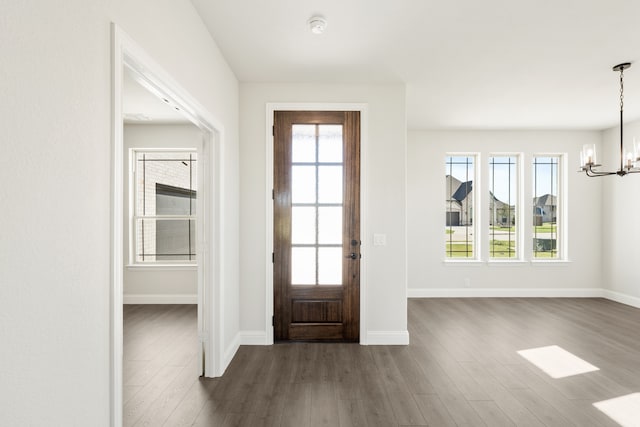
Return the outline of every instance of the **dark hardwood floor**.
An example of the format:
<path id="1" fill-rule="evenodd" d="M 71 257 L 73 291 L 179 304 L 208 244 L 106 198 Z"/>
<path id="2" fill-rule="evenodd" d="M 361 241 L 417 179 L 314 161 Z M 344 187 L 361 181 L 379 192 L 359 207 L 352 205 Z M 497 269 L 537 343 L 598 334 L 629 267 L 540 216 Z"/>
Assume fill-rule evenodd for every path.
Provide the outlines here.
<path id="1" fill-rule="evenodd" d="M 361 346 L 357 344 L 288 343 L 271 346 L 242 346 L 221 379 L 198 379 L 196 356 L 196 307 L 187 305 L 159 306 L 125 305 L 124 426 L 436 426 L 619 426 L 614 421 L 594 407 L 593 403 L 640 391 L 640 310 L 601 299 L 410 299 L 408 320 L 411 342 L 410 346 Z M 594 372 L 554 379 L 520 356 L 517 350 L 557 345 L 599 368 Z"/>

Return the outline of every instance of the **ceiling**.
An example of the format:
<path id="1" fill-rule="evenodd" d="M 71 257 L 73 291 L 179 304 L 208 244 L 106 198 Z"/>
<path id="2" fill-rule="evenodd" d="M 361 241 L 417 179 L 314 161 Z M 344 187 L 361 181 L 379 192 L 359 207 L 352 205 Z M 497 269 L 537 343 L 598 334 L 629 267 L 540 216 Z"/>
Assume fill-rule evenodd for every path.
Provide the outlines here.
<path id="1" fill-rule="evenodd" d="M 602 129 L 615 125 L 619 119 L 618 75 L 610 69 L 618 63 L 640 61 L 640 0 L 453 0 L 445 1 L 423 0 L 191 0 L 240 82 L 375 83 L 402 83 L 406 85 L 408 127 L 413 129 Z M 639 63 L 625 72 L 625 119 L 640 119 L 640 67 Z M 325 34 L 315 35 L 308 30 L 307 21 L 314 14 L 324 15 L 328 22 Z"/>
<path id="2" fill-rule="evenodd" d="M 122 107 L 124 122 L 130 124 L 183 124 L 190 123 L 183 114 L 141 85 L 136 76 L 132 71 L 125 67 L 123 75 L 123 92 Z"/>

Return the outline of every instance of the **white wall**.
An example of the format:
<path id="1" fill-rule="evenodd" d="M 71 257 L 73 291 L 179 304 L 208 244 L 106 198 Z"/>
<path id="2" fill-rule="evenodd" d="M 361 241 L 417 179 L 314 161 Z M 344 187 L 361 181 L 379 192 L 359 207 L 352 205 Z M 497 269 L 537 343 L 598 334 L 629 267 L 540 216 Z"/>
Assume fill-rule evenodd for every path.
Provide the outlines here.
<path id="1" fill-rule="evenodd" d="M 607 296 L 618 301 L 640 307 L 640 270 L 637 263 L 640 258 L 640 222 L 637 217 L 640 210 L 640 174 L 621 177 L 613 176 L 597 178 L 603 181 L 603 235 L 604 251 L 607 255 L 604 261 L 604 275 L 603 286 L 609 291 Z M 603 170 L 617 170 L 619 166 L 619 127 L 603 131 L 602 156 Z M 632 149 L 632 138 L 640 139 L 640 121 L 624 125 L 625 139 L 625 149 Z"/>
<path id="2" fill-rule="evenodd" d="M 368 103 L 367 139 L 364 143 L 363 164 L 364 172 L 362 178 L 367 189 L 363 213 L 366 223 L 362 231 L 363 261 L 367 300 L 364 307 L 369 334 L 384 340 L 393 336 L 406 336 L 407 324 L 406 299 L 405 176 L 406 142 L 405 91 L 404 85 L 320 85 L 296 84 L 241 84 L 240 96 L 241 114 L 241 227 L 240 238 L 242 251 L 241 264 L 241 330 L 265 334 L 265 313 L 267 300 L 272 305 L 273 295 L 265 295 L 267 263 L 271 255 L 265 251 L 267 230 L 266 215 L 267 191 L 265 187 L 266 171 L 266 103 Z M 387 235 L 387 246 L 372 246 L 372 233 L 383 233 Z"/>
<path id="3" fill-rule="evenodd" d="M 125 167 L 124 186 L 125 190 L 124 213 L 124 277 L 124 303 L 197 303 L 197 266 L 173 268 L 169 266 L 158 267 L 150 266 L 131 266 L 129 256 L 129 231 L 130 227 L 129 208 L 130 195 L 128 194 L 130 173 L 129 168 Z M 202 130 L 191 124 L 125 124 L 123 136 L 125 149 L 125 165 L 131 165 L 130 149 L 143 148 L 162 148 L 197 149 L 203 138 Z"/>
<path id="4" fill-rule="evenodd" d="M 578 156 L 583 144 L 589 143 L 600 144 L 600 132 L 510 131 L 410 131 L 408 137 L 408 188 L 407 192 L 408 242 L 408 279 L 410 296 L 458 296 L 467 295 L 490 296 L 596 296 L 602 286 L 601 265 L 601 181 L 589 178 L 575 172 L 578 168 Z M 525 256 L 527 262 L 513 264 L 497 263 L 446 264 L 444 250 L 444 226 L 445 174 L 444 161 L 446 152 L 480 152 L 481 162 L 486 162 L 490 153 L 512 152 L 525 154 L 524 203 L 532 199 L 530 163 L 533 153 L 568 153 L 568 192 L 568 263 L 529 263 L 531 251 L 530 236 L 525 234 Z M 531 209 L 524 208 L 524 227 L 531 223 Z M 488 226 L 481 234 L 487 243 Z M 465 279 L 469 279 L 469 287 L 465 287 Z"/>
<path id="5" fill-rule="evenodd" d="M 0 49 L 2 56 L 0 71 L 0 148 L 0 222 L 4 225 L 0 237 L 0 397 L 0 426 L 107 426 L 109 422 L 109 324 L 110 226 L 111 94 L 110 21 L 114 21 L 224 125 L 225 207 L 225 261 L 226 333 L 227 345 L 238 332 L 238 252 L 237 248 L 238 184 L 238 83 L 191 4 L 185 0 L 69 0 L 65 2 L 30 1 L 2 2 L 0 17 Z"/>

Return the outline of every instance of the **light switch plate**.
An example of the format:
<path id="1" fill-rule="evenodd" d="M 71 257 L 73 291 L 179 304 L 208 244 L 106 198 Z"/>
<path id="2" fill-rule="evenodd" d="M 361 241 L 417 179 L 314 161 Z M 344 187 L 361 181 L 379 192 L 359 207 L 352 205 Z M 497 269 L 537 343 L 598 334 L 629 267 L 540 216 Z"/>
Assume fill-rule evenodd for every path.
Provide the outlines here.
<path id="1" fill-rule="evenodd" d="M 376 246 L 386 246 L 386 234 L 374 234 L 373 237 L 373 245 Z"/>

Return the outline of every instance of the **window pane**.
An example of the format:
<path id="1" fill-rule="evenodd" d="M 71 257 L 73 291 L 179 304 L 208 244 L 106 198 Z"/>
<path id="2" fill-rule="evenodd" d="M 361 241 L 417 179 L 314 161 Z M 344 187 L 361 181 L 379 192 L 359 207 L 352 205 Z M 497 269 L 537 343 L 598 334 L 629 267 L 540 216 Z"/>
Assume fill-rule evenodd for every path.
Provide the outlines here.
<path id="1" fill-rule="evenodd" d="M 316 203 L 316 174 L 315 176 L 316 166 L 292 166 L 292 203 Z"/>
<path id="2" fill-rule="evenodd" d="M 446 258 L 474 258 L 474 214 L 473 187 L 475 156 L 447 156 L 445 160 L 446 171 L 445 180 L 446 191 L 445 210 L 445 242 Z"/>
<path id="3" fill-rule="evenodd" d="M 195 220 L 173 219 L 138 219 L 136 222 L 136 261 L 142 262 L 155 261 L 192 261 L 196 259 L 196 233 L 195 235 L 196 224 Z"/>
<path id="4" fill-rule="evenodd" d="M 135 235 L 135 262 L 154 262 L 195 261 L 196 257 L 195 219 L 197 192 L 197 153 L 189 151 L 155 151 L 143 152 L 135 152 L 135 213 L 137 217 L 132 231 Z M 175 216 L 183 218 L 149 218 L 159 216 Z"/>
<path id="5" fill-rule="evenodd" d="M 321 285 L 342 285 L 342 248 L 332 247 L 322 247 L 318 249 L 318 276 L 319 278 L 318 283 Z"/>
<path id="6" fill-rule="evenodd" d="M 318 243 L 323 244 L 342 244 L 342 207 L 318 207 L 319 223 L 319 228 Z"/>
<path id="7" fill-rule="evenodd" d="M 291 259 L 292 267 L 291 271 L 292 275 L 291 280 L 292 285 L 312 285 L 316 284 L 316 248 L 298 247 L 292 247 L 292 257 Z"/>
<path id="8" fill-rule="evenodd" d="M 308 207 L 292 207 L 292 244 L 316 244 L 316 207 Z"/>
<path id="9" fill-rule="evenodd" d="M 155 190 L 156 197 L 155 201 L 156 205 L 156 215 L 183 215 L 187 216 L 195 214 L 195 207 L 196 193 L 187 189 L 156 183 Z"/>
<path id="10" fill-rule="evenodd" d="M 319 162 L 331 162 L 342 163 L 343 159 L 343 144 L 342 125 L 319 125 L 319 137 L 318 141 L 319 145 Z"/>
<path id="11" fill-rule="evenodd" d="M 562 224 L 558 224 L 559 170 L 560 157 L 554 156 L 534 157 L 533 166 L 533 244 L 533 252 L 534 258 L 559 258 L 559 237 L 559 229 Z"/>
<path id="12" fill-rule="evenodd" d="M 489 157 L 489 257 L 494 258 L 517 258 L 516 229 L 516 209 L 518 186 L 517 157 L 512 156 L 508 157 Z"/>
<path id="13" fill-rule="evenodd" d="M 296 163 L 299 162 L 316 162 L 316 137 L 315 133 L 316 125 L 292 125 L 292 162 Z"/>
<path id="14" fill-rule="evenodd" d="M 318 173 L 319 177 L 318 200 L 321 203 L 342 203 L 343 199 L 343 170 L 342 166 L 318 166 Z"/>
<path id="15" fill-rule="evenodd" d="M 195 205 L 188 200 L 189 195 L 194 199 L 197 188 L 196 154 L 188 152 L 137 152 L 136 157 L 136 216 L 151 216 L 158 215 L 156 208 L 157 204 L 156 200 L 158 188 L 163 189 L 174 189 L 174 197 L 176 192 L 183 191 L 183 195 L 187 198 L 180 214 L 190 209 L 195 215 Z"/>

